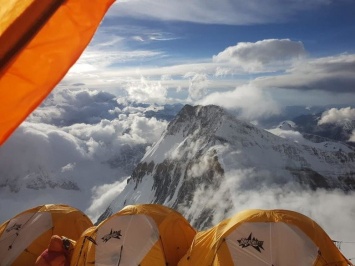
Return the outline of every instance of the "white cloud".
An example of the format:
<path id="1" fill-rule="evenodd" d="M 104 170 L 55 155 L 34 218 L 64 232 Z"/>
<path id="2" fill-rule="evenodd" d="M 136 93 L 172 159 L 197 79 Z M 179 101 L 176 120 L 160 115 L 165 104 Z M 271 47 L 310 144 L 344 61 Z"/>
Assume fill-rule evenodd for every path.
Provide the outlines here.
<path id="1" fill-rule="evenodd" d="M 64 172 L 71 171 L 75 168 L 76 164 L 77 163 L 68 163 L 68 164 L 64 166 L 61 168 L 61 172 Z"/>
<path id="2" fill-rule="evenodd" d="M 241 211 L 248 209 L 283 209 L 295 211 L 303 214 L 309 217 L 318 223 L 326 232 L 331 238 L 340 241 L 351 241 L 355 242 L 354 222 L 355 218 L 355 209 L 354 192 L 347 193 L 337 190 L 330 191 L 321 189 L 314 191 L 305 189 L 295 184 L 274 185 L 267 180 L 273 180 L 273 173 L 259 172 L 253 169 L 241 169 L 226 173 L 225 178 L 217 192 L 216 188 L 207 189 L 202 187 L 196 191 L 192 202 L 186 212 L 194 221 L 205 207 L 214 209 L 214 215 L 212 223 L 214 225 L 225 219 L 230 217 Z M 353 257 L 353 245 L 348 245 L 344 243 L 342 246 L 342 252 L 348 257 Z"/>
<path id="3" fill-rule="evenodd" d="M 166 158 L 174 160 L 181 160 L 182 158 L 183 157 L 189 159 L 187 160 L 192 160 L 197 153 L 201 146 L 204 140 L 202 138 L 198 139 L 195 141 L 191 140 L 194 138 L 185 138 L 184 141 L 164 155 L 165 157 Z M 198 133 L 198 130 L 195 132 Z"/>
<path id="4" fill-rule="evenodd" d="M 349 141 L 351 142 L 355 142 L 355 129 L 354 131 L 353 129 L 352 134 L 350 137 Z"/>
<path id="5" fill-rule="evenodd" d="M 166 121 L 160 121 L 155 118 L 150 118 L 150 119 L 143 117 L 135 116 L 131 118 L 129 116 L 128 120 L 132 120 L 130 122 L 130 135 L 133 136 L 138 136 L 144 139 L 145 143 L 152 143 L 158 140 L 160 137 L 163 131 L 166 129 L 167 123 Z"/>
<path id="6" fill-rule="evenodd" d="M 296 131 L 288 130 L 284 130 L 279 128 L 276 128 L 267 130 L 269 132 L 282 138 L 287 139 L 294 142 L 301 143 L 307 142 L 304 138 L 300 132 Z"/>
<path id="7" fill-rule="evenodd" d="M 355 66 L 355 54 L 341 54 L 343 55 L 332 56 L 313 59 L 301 60 L 296 63 L 282 75 L 268 76 L 257 78 L 252 84 L 266 88 L 279 88 L 303 90 L 314 90 L 327 91 L 335 93 L 354 93 L 355 78 L 354 74 Z"/>
<path id="8" fill-rule="evenodd" d="M 334 1 L 328 0 L 317 0 L 307 1 L 291 0 L 286 2 L 281 0 L 272 0 L 267 2 L 263 1 L 255 0 L 246 1 L 238 0 L 233 1 L 223 0 L 217 2 L 212 0 L 185 0 L 170 2 L 172 1 L 136 0 L 120 1 L 113 5 L 107 16 L 126 16 L 140 18 L 151 18 L 159 20 L 170 20 L 217 24 L 225 24 L 242 25 L 284 21 L 289 19 L 298 12 L 320 7 L 326 5 L 330 4 Z"/>
<path id="9" fill-rule="evenodd" d="M 213 57 L 213 61 L 219 63 L 231 63 L 234 67 L 238 67 L 247 71 L 255 72 L 258 71 L 268 71 L 270 67 L 272 70 L 283 69 L 285 65 L 290 63 L 291 60 L 297 59 L 305 55 L 305 50 L 302 43 L 289 40 L 290 39 L 267 39 L 269 40 L 264 40 L 253 43 L 249 42 L 241 42 L 234 46 L 228 47 L 217 55 Z"/>
<path id="10" fill-rule="evenodd" d="M 201 158 L 200 157 L 199 161 L 193 161 L 193 163 L 189 169 L 188 170 L 187 176 L 191 178 L 199 177 L 203 175 L 206 172 L 210 170 L 210 165 L 213 164 L 214 156 L 213 158 L 214 149 L 211 149 L 210 152 L 211 154 L 208 153 Z M 197 152 L 198 147 L 200 147 L 199 142 L 200 141 L 197 141 L 195 147 Z"/>
<path id="11" fill-rule="evenodd" d="M 70 70 L 68 74 L 76 73 L 85 71 L 86 72 L 93 71 L 97 71 L 100 69 L 109 67 L 114 64 L 120 64 L 127 63 L 138 60 L 141 61 L 144 59 L 161 56 L 164 54 L 158 51 L 141 50 L 133 51 L 106 51 L 108 50 L 102 51 L 92 51 L 90 49 L 83 54 L 78 61 Z"/>
<path id="12" fill-rule="evenodd" d="M 184 79 L 185 78 L 189 79 L 189 97 L 192 101 L 201 99 L 202 97 L 206 95 L 209 82 L 208 76 L 205 74 L 189 72 L 184 75 Z"/>
<path id="13" fill-rule="evenodd" d="M 166 127 L 167 123 L 166 121 L 160 121 L 155 118 L 143 118 L 141 113 L 133 114 L 126 116 L 121 116 L 117 119 L 109 120 L 104 119 L 100 121 L 100 123 L 92 125 L 86 124 L 76 124 L 62 129 L 66 131 L 84 142 L 89 155 L 99 160 L 103 161 L 108 160 L 117 153 L 120 153 L 121 149 L 124 144 L 131 145 L 147 145 L 156 141 Z"/>
<path id="14" fill-rule="evenodd" d="M 27 120 L 30 122 L 37 122 L 62 126 L 71 125 L 77 123 L 86 123 L 91 124 L 100 122 L 103 118 L 112 119 L 115 117 L 109 113 L 109 110 L 114 109 L 117 105 L 115 96 L 107 92 L 102 91 L 77 88 L 73 90 L 65 89 L 60 89 L 58 88 L 51 93 L 41 107 L 36 109 Z"/>
<path id="15" fill-rule="evenodd" d="M 355 120 L 355 109 L 351 108 L 352 107 L 348 107 L 346 108 L 340 108 L 342 109 L 332 108 L 322 113 L 321 119 L 318 121 L 318 125 L 330 123 L 336 123 L 334 124 L 340 123 L 340 124 L 348 121 L 352 121 Z"/>
<path id="16" fill-rule="evenodd" d="M 318 125 L 329 124 L 342 124 L 348 122 L 355 121 L 355 109 L 350 107 L 349 107 L 344 108 L 336 109 L 338 108 L 332 108 L 329 110 L 324 112 L 318 122 Z M 353 130 L 350 136 L 349 141 L 351 142 L 355 142 L 355 130 Z"/>
<path id="17" fill-rule="evenodd" d="M 160 42 L 164 42 L 179 39 L 174 33 L 162 30 L 160 26 L 155 26 L 142 24 L 138 25 L 124 20 L 117 22 L 103 20 L 93 39 L 83 53 L 76 64 L 88 64 L 94 66 L 95 70 L 100 72 L 105 68 L 116 66 L 124 67 L 128 64 L 136 63 L 141 64 L 154 59 L 161 59 L 168 56 L 164 50 L 159 48 L 152 49 L 150 48 L 145 48 L 150 44 Z M 75 64 L 73 69 L 68 73 L 75 71 Z"/>
<path id="18" fill-rule="evenodd" d="M 162 51 L 157 49 L 153 50 L 149 50 L 142 48 L 131 49 L 132 42 L 143 42 L 160 41 L 169 39 L 176 39 L 171 34 L 152 30 L 142 27 L 136 27 L 129 25 L 108 26 L 104 23 L 102 23 L 99 29 L 95 34 L 93 39 L 80 57 L 78 61 L 74 64 L 66 75 L 66 79 L 70 79 L 80 74 L 86 77 L 98 77 L 108 69 L 118 65 L 131 64 L 129 63 L 137 62 L 141 63 L 147 60 L 162 58 L 167 55 Z"/>
<path id="19" fill-rule="evenodd" d="M 252 120 L 264 117 L 268 117 L 279 113 L 280 111 L 278 104 L 273 100 L 270 94 L 266 91 L 256 87 L 249 85 L 238 86 L 234 91 L 222 92 L 215 92 L 208 95 L 203 99 L 199 101 L 199 104 L 205 105 L 209 104 L 213 104 L 221 106 L 227 109 L 241 110 L 240 116 L 249 120 Z"/>
<path id="20" fill-rule="evenodd" d="M 45 124 L 35 124 L 27 122 L 24 122 L 15 132 L 13 136 L 4 144 L 0 151 L 2 159 L 0 162 L 0 169 L 4 176 L 19 176 L 23 175 L 28 171 L 33 171 L 42 166 L 46 166 L 46 168 L 55 169 L 59 170 L 63 167 L 72 162 L 84 160 L 86 156 L 85 151 L 81 146 L 79 142 L 71 135 L 53 126 L 49 126 Z"/>
<path id="21" fill-rule="evenodd" d="M 193 63 L 189 62 L 169 62 L 168 66 L 161 66 L 161 67 L 145 65 L 141 65 L 141 60 L 139 60 L 140 67 L 127 67 L 123 68 L 119 67 L 107 67 L 88 72 L 84 72 L 68 73 L 63 80 L 60 85 L 67 87 L 70 85 L 74 88 L 76 84 L 85 81 L 85 86 L 92 89 L 101 88 L 105 89 L 106 91 L 129 90 L 134 86 L 143 87 L 162 87 L 162 89 L 166 87 L 177 87 L 182 86 L 187 89 L 188 89 L 190 83 L 189 78 L 183 78 L 186 74 L 191 72 L 209 75 L 213 75 L 216 70 L 216 64 L 212 63 L 210 59 L 198 61 Z M 223 80 L 217 82 L 223 85 L 229 82 Z M 211 87 L 216 85 L 211 81 Z M 167 76 L 171 78 L 166 79 Z"/>
<path id="22" fill-rule="evenodd" d="M 68 204 L 83 210 L 90 208 L 93 214 L 103 211 L 108 206 L 104 207 L 98 203 L 100 201 L 98 192 L 103 193 L 105 188 L 111 193 L 111 188 L 105 185 L 119 181 L 129 174 L 144 154 L 146 146 L 156 142 L 167 125 L 167 121 L 160 121 L 155 118 L 146 118 L 143 113 L 149 106 L 145 108 L 136 108 L 132 115 L 129 108 L 120 108 L 113 95 L 102 91 L 91 91 L 83 89 L 74 90 L 55 90 L 27 121 L 23 123 L 0 149 L 0 182 L 1 210 L 6 201 L 6 211 L 0 213 L 0 221 L 7 219 L 21 211 L 39 204 L 56 203 Z M 52 188 L 47 184 L 45 189 L 37 190 L 28 188 L 28 181 L 32 186 L 36 182 L 41 184 L 41 180 L 53 182 L 60 182 L 69 181 L 78 185 L 79 191 Z M 19 191 L 21 197 L 17 196 L 9 191 Z M 101 195 L 105 198 L 109 200 L 109 195 Z M 94 206 L 90 207 L 92 197 Z M 92 192 L 93 187 L 97 188 Z"/>
<path id="23" fill-rule="evenodd" d="M 92 194 L 91 203 L 89 208 L 85 210 L 85 212 L 93 222 L 94 224 L 98 219 L 100 215 L 102 215 L 107 208 L 117 195 L 123 190 L 127 183 L 127 179 L 126 179 L 122 181 L 118 181 L 111 184 L 107 184 L 96 186 L 92 188 Z"/>
<path id="24" fill-rule="evenodd" d="M 209 58 L 197 60 L 193 63 L 188 61 L 182 62 L 166 58 L 165 66 L 149 66 L 141 62 L 147 57 L 156 59 L 165 56 L 164 52 L 158 51 L 146 51 L 146 55 L 138 53 L 136 58 L 139 62 L 140 67 L 119 67 L 121 61 L 114 56 L 115 52 L 124 54 L 127 48 L 123 44 L 123 50 L 116 46 L 109 46 L 110 43 L 121 43 L 112 36 L 112 42 L 108 41 L 109 50 L 102 51 L 100 46 L 94 42 L 84 54 L 78 64 L 78 73 L 70 72 L 61 83 L 73 86 L 84 81 L 87 88 L 101 88 L 112 92 L 116 95 L 124 95 L 131 100 L 161 103 L 179 101 L 184 98 L 186 102 L 195 102 L 217 89 L 226 91 L 249 82 L 255 87 L 267 89 L 274 93 L 275 89 L 301 91 L 309 91 L 308 95 L 304 95 L 296 98 L 292 96 L 287 99 L 287 91 L 276 95 L 284 98 L 284 102 L 300 101 L 299 105 L 306 101 L 323 104 L 350 102 L 348 95 L 344 94 L 354 92 L 355 78 L 353 74 L 355 67 L 355 54 L 346 54 L 317 58 L 305 57 L 306 52 L 301 42 L 284 39 L 268 39 L 255 42 L 241 42 L 225 49 L 211 59 Z M 143 31 L 142 38 L 148 40 L 150 35 L 161 39 L 167 37 L 158 32 L 147 32 Z M 314 94 L 316 90 L 335 93 L 336 97 L 328 93 L 320 97 Z M 104 34 L 109 35 L 107 30 Z M 91 70 L 90 66 L 95 66 Z M 137 28 L 136 31 L 142 30 Z"/>
<path id="25" fill-rule="evenodd" d="M 267 90 L 274 89 L 281 89 L 281 93 L 277 93 L 275 97 L 283 95 L 284 100 L 296 104 L 327 104 L 352 102 L 355 82 L 354 72 L 355 68 L 355 54 L 345 54 L 334 56 L 315 58 L 305 58 L 287 63 L 284 71 L 271 73 L 275 70 L 282 70 L 278 64 L 271 58 L 267 59 L 269 63 L 263 65 L 258 57 L 251 59 L 243 66 L 234 67 L 232 62 L 214 62 L 202 60 L 194 63 L 178 64 L 162 67 L 149 67 L 118 69 L 105 69 L 101 72 L 89 73 L 84 73 L 66 77 L 62 84 L 75 84 L 85 79 L 87 88 L 95 88 L 99 87 L 113 92 L 117 95 L 128 94 L 133 99 L 141 100 L 145 98 L 152 102 L 173 101 L 174 99 L 167 97 L 167 90 L 172 89 L 188 92 L 190 88 L 191 100 L 196 100 L 207 92 L 211 92 L 218 89 L 229 90 L 248 82 L 253 86 Z M 269 73 L 254 73 L 247 75 L 246 70 L 256 71 L 257 65 Z M 192 80 L 191 72 L 199 75 L 200 79 Z M 303 91 L 304 95 L 299 95 L 298 91 Z M 156 97 L 152 92 L 150 95 L 149 91 L 155 92 Z M 167 76 L 171 77 L 169 79 L 163 78 Z"/>
<path id="26" fill-rule="evenodd" d="M 162 104 L 167 102 L 166 95 L 167 97 L 167 90 L 166 88 L 162 86 L 161 82 L 158 81 L 154 82 L 149 82 L 143 77 L 141 77 L 139 81 L 133 82 L 128 86 L 126 88 L 128 95 L 128 99 L 132 101 L 151 103 L 155 103 Z"/>

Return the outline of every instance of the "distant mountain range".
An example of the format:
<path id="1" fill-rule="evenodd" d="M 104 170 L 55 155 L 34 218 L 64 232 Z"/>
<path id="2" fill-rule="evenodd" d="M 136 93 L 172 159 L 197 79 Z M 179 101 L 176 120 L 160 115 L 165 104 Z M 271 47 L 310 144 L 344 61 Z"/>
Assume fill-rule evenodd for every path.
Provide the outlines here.
<path id="1" fill-rule="evenodd" d="M 312 141 L 311 137 L 300 143 L 279 137 L 248 122 L 239 120 L 218 106 L 195 106 L 185 105 L 170 123 L 158 142 L 146 153 L 131 175 L 124 189 L 110 205 L 100 218 L 99 221 L 104 219 L 129 204 L 144 203 L 159 203 L 176 209 L 186 216 L 196 228 L 202 229 L 211 225 L 216 207 L 224 206 L 224 214 L 237 203 L 232 201 L 231 196 L 238 190 L 248 191 L 268 186 L 295 186 L 306 189 L 339 189 L 345 191 L 355 190 L 355 148 L 344 143 L 327 139 L 323 141 Z M 317 126 L 300 118 L 294 122 L 299 131 L 311 134 L 320 132 Z M 340 134 L 331 134 L 330 137 L 342 138 Z M 215 195 L 219 195 L 218 203 L 213 201 Z M 194 211 L 189 210 L 191 206 L 195 206 Z M 201 198 L 208 199 L 201 202 Z"/>

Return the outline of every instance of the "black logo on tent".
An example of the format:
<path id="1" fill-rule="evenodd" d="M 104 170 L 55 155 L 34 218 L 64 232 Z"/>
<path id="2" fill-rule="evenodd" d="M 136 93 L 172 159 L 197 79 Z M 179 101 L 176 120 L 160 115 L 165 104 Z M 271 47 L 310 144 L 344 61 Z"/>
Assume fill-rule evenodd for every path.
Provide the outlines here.
<path id="1" fill-rule="evenodd" d="M 9 232 L 13 230 L 18 231 L 20 230 L 22 225 L 20 224 L 16 224 L 16 223 L 10 227 L 7 229 L 6 228 L 6 232 Z"/>
<path id="2" fill-rule="evenodd" d="M 111 229 L 110 233 L 102 237 L 103 242 L 105 242 L 105 243 L 111 239 L 112 238 L 120 239 L 121 235 L 122 237 L 121 232 L 121 230 L 117 231 L 114 231 Z"/>
<path id="3" fill-rule="evenodd" d="M 264 241 L 259 241 L 257 238 L 253 237 L 251 232 L 248 238 L 242 238 L 239 240 L 237 240 L 239 244 L 242 248 L 247 248 L 245 247 L 251 246 L 261 253 L 261 249 L 263 249 L 264 251 L 263 244 Z"/>

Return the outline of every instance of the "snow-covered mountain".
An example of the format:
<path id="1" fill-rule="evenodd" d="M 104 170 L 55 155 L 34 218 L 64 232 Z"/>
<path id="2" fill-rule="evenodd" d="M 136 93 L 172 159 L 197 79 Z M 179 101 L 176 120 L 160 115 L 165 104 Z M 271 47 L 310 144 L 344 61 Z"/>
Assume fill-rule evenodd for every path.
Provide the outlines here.
<path id="1" fill-rule="evenodd" d="M 125 205 L 141 203 L 158 203 L 177 209 L 197 228 L 205 228 L 211 225 L 218 211 L 218 215 L 226 216 L 230 215 L 230 211 L 244 199 L 238 196 L 238 191 L 263 191 L 263 187 L 269 187 L 307 189 L 339 189 L 345 191 L 355 190 L 355 149 L 340 142 L 327 142 L 315 143 L 305 139 L 299 143 L 275 135 L 246 122 L 238 120 L 218 106 L 194 106 L 186 105 L 169 125 L 159 140 L 146 154 L 127 180 L 127 184 L 123 190 L 110 205 L 99 220 L 103 219 L 119 210 Z"/>

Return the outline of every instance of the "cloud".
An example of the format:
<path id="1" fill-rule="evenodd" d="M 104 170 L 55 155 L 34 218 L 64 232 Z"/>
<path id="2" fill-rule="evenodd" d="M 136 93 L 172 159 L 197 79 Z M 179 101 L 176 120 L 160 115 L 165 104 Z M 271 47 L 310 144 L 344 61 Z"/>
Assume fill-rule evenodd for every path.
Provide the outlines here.
<path id="1" fill-rule="evenodd" d="M 94 50 L 91 48 L 84 53 L 80 58 L 76 64 L 75 63 L 68 73 L 69 76 L 77 73 L 94 72 L 100 72 L 102 69 L 110 67 L 116 64 L 126 64 L 132 62 L 139 61 L 141 62 L 150 58 L 155 58 L 163 56 L 163 53 L 158 51 L 141 50 L 131 51 L 125 51 L 121 50 L 115 51 L 109 51 L 107 50 L 103 51 L 97 50 L 99 51 Z"/>
<path id="2" fill-rule="evenodd" d="M 146 44 L 169 41 L 175 40 L 180 38 L 180 37 L 169 31 L 163 29 L 159 26 L 149 25 L 142 23 L 136 23 L 131 20 L 122 19 L 117 22 L 115 17 L 115 21 L 110 20 L 112 19 L 103 20 L 99 30 L 95 35 L 93 40 L 90 44 L 89 47 L 101 48 L 108 49 L 114 52 L 114 48 L 119 48 L 126 51 L 129 45 L 141 45 L 142 43 Z"/>
<path id="3" fill-rule="evenodd" d="M 121 149 L 125 144 L 133 146 L 138 145 L 149 145 L 156 141 L 166 127 L 167 123 L 166 121 L 158 121 L 155 117 L 149 118 L 143 117 L 141 113 L 124 115 L 116 119 L 110 120 L 103 119 L 100 123 L 94 125 L 84 124 L 76 124 L 62 129 L 84 142 L 85 147 L 89 155 L 101 161 L 109 160 L 113 156 L 121 151 Z"/>
<path id="4" fill-rule="evenodd" d="M 156 49 L 152 50 L 145 49 L 140 46 L 137 46 L 137 42 L 147 44 L 150 42 L 164 41 L 177 39 L 170 32 L 161 32 L 160 30 L 143 27 L 134 26 L 127 23 L 116 25 L 112 25 L 104 20 L 99 29 L 95 34 L 93 39 L 75 64 L 71 68 L 65 78 L 72 78 L 79 74 L 81 74 L 86 77 L 90 77 L 92 74 L 95 78 L 99 76 L 108 69 L 117 66 L 121 66 L 138 62 L 141 64 L 149 60 L 163 58 L 167 56 L 164 51 Z"/>
<path id="5" fill-rule="evenodd" d="M 110 184 L 121 181 L 130 173 L 145 153 L 145 148 L 158 140 L 166 127 L 167 122 L 159 120 L 154 117 L 148 118 L 144 116 L 144 112 L 152 108 L 148 105 L 144 108 L 129 109 L 115 98 L 112 94 L 96 90 L 92 91 L 80 88 L 73 90 L 54 90 L 44 103 L 21 125 L 0 149 L 0 181 L 1 209 L 5 210 L 5 201 L 7 210 L 0 213 L 0 221 L 10 218 L 24 209 L 33 207 L 40 204 L 55 203 L 69 204 L 82 210 L 90 209 L 93 215 L 103 211 L 107 206 L 100 205 L 97 193 L 102 192 L 102 196 L 107 199 L 110 195 L 104 195 L 104 188 L 111 192 Z M 69 190 L 53 188 L 48 184 L 70 182 L 77 185 L 80 190 Z M 30 189 L 35 186 L 45 187 L 40 190 Z M 92 199 L 94 206 L 90 206 Z M 91 191 L 94 186 L 95 190 Z"/>
<path id="6" fill-rule="evenodd" d="M 143 77 L 141 77 L 139 81 L 132 81 L 130 85 L 126 87 L 126 90 L 128 94 L 128 99 L 132 101 L 151 103 L 155 103 L 162 104 L 167 102 L 167 90 L 159 81 L 153 82 L 149 82 Z"/>
<path id="7" fill-rule="evenodd" d="M 183 0 L 174 2 L 166 1 L 142 0 L 132 0 L 128 1 L 121 1 L 112 6 L 107 16 L 125 16 L 139 18 L 144 18 L 160 20 L 167 20 L 182 21 L 212 24 L 219 24 L 242 25 L 266 23 L 284 21 L 288 20 L 301 11 L 309 10 L 332 4 L 332 0 L 319 0 L 305 1 L 291 0 L 286 2 L 281 0 L 272 0 L 267 2 L 263 1 L 255 0 L 246 1 L 238 0 L 233 1 L 223 0 L 217 2 L 212 0 Z"/>
<path id="8" fill-rule="evenodd" d="M 153 117 L 154 118 L 148 118 L 136 116 L 133 116 L 133 117 L 132 121 L 130 117 L 128 119 L 130 122 L 130 134 L 133 136 L 139 136 L 144 139 L 145 143 L 152 143 L 158 140 L 160 137 L 162 133 L 166 128 L 168 122 L 164 121 L 160 121 Z"/>
<path id="9" fill-rule="evenodd" d="M 28 171 L 34 171 L 42 166 L 46 166 L 46 169 L 56 169 L 58 170 L 72 162 L 80 161 L 85 159 L 86 155 L 85 151 L 78 141 L 71 135 L 50 125 L 42 124 L 35 124 L 27 122 L 24 122 L 15 132 L 13 136 L 5 144 L 0 150 L 3 159 L 0 162 L 2 175 L 10 177 L 13 176 L 22 176 Z"/>
<path id="10" fill-rule="evenodd" d="M 103 88 L 107 91 L 114 91 L 112 88 L 116 87 L 115 92 L 117 88 L 121 91 L 126 90 L 135 85 L 141 86 L 152 84 L 151 86 L 157 86 L 158 81 L 162 87 L 179 87 L 182 83 L 185 88 L 189 88 L 189 77 L 182 78 L 187 74 L 192 72 L 209 75 L 213 75 L 216 71 L 216 63 L 211 62 L 211 59 L 191 62 L 187 61 L 182 63 L 166 59 L 166 66 L 157 67 L 156 65 L 152 66 L 142 64 L 141 60 L 138 61 L 139 67 L 132 67 L 128 66 L 122 67 L 108 67 L 89 72 L 90 71 L 84 72 L 68 73 L 61 83 L 64 87 L 72 86 L 85 80 L 85 86 L 92 89 Z M 219 81 L 219 83 L 228 83 L 225 81 Z M 166 79 L 167 75 L 171 78 Z"/>
<path id="11" fill-rule="evenodd" d="M 318 121 L 318 125 L 329 124 L 342 124 L 355 121 L 355 109 L 350 107 L 349 107 L 344 108 L 336 109 L 338 108 L 332 108 L 322 113 L 320 120 Z M 349 141 L 351 142 L 355 142 L 355 130 L 353 130 L 350 136 Z"/>
<path id="12" fill-rule="evenodd" d="M 68 164 L 62 167 L 61 172 L 72 171 L 73 171 L 74 167 L 75 169 L 76 163 L 68 163 Z"/>
<path id="13" fill-rule="evenodd" d="M 351 142 L 355 142 L 355 130 L 353 130 L 349 140 Z"/>
<path id="14" fill-rule="evenodd" d="M 77 84 L 85 82 L 84 86 L 91 89 L 98 88 L 111 92 L 115 95 L 125 96 L 133 101 L 146 101 L 150 103 L 177 102 L 183 100 L 190 103 L 195 103 L 214 91 L 230 91 L 244 84 L 250 83 L 253 87 L 268 89 L 274 98 L 291 104 L 298 100 L 300 105 L 308 100 L 307 104 L 328 104 L 336 101 L 340 103 L 349 102 L 349 95 L 345 95 L 353 92 L 355 81 L 354 73 L 355 69 L 355 54 L 346 54 L 317 58 L 308 57 L 302 42 L 285 39 L 267 39 L 254 42 L 240 42 L 223 50 L 213 57 L 198 59 L 191 61 L 183 61 L 170 57 L 163 50 L 142 50 L 142 44 L 137 45 L 137 35 L 142 43 L 150 42 L 154 39 L 176 39 L 168 33 L 136 26 L 132 26 L 127 29 L 110 25 L 110 18 L 98 35 L 77 63 L 77 69 L 70 72 L 58 87 L 65 87 L 78 88 Z M 137 57 L 132 56 L 128 61 L 128 66 L 122 67 L 122 60 L 114 55 L 118 53 L 122 55 L 130 51 L 137 53 Z M 307 95 L 300 96 L 295 94 L 290 91 L 308 91 Z M 119 38 L 119 34 L 130 37 L 123 41 Z M 317 2 L 313 1 L 313 5 L 321 5 L 326 3 Z M 315 91 L 328 92 L 317 96 Z M 161 58 L 164 58 L 164 66 L 161 66 Z M 140 67 L 133 67 L 137 62 Z M 135 0 L 126 2 L 133 4 Z M 284 90 L 279 93 L 275 89 Z M 99 39 L 103 41 L 100 45 Z"/>
<path id="15" fill-rule="evenodd" d="M 305 140 L 303 136 L 300 132 L 291 130 L 284 130 L 279 128 L 276 128 L 267 130 L 269 132 L 275 135 L 291 141 L 299 143 L 304 143 L 309 141 Z"/>
<path id="16" fill-rule="evenodd" d="M 350 93 L 354 92 L 355 84 L 355 78 L 354 74 L 355 68 L 355 54 L 343 54 L 340 55 L 297 61 L 292 68 L 288 69 L 285 74 L 280 75 L 260 77 L 253 81 L 253 84 L 266 88 L 277 88 L 301 90 L 317 90 L 338 93 Z"/>
<path id="17" fill-rule="evenodd" d="M 348 107 L 346 108 L 340 108 L 342 109 L 332 108 L 322 113 L 322 115 L 319 121 L 318 120 L 318 125 L 330 123 L 341 124 L 348 121 L 352 121 L 355 120 L 355 109 L 351 108 L 352 107 Z"/>
<path id="18" fill-rule="evenodd" d="M 340 241 L 355 241 L 355 235 L 353 222 L 355 218 L 355 202 L 351 199 L 355 196 L 355 192 L 347 193 L 337 190 L 332 191 L 320 189 L 314 191 L 305 189 L 295 184 L 288 183 L 281 185 L 276 185 L 269 182 L 273 180 L 273 173 L 261 172 L 251 169 L 239 169 L 226 173 L 225 178 L 219 189 L 213 188 L 200 187 L 194 195 L 192 202 L 186 210 L 186 215 L 192 218 L 191 224 L 198 218 L 204 208 L 213 208 L 214 214 L 212 224 L 214 225 L 227 218 L 231 217 L 241 211 L 248 209 L 283 209 L 295 211 L 304 214 L 317 222 L 326 232 L 331 238 Z M 342 246 L 342 252 L 348 257 L 353 257 L 353 246 L 344 243 Z"/>
<path id="19" fill-rule="evenodd" d="M 203 60 L 194 63 L 174 64 L 165 67 L 145 66 L 140 68 L 112 69 L 105 69 L 105 71 L 88 74 L 84 73 L 66 77 L 65 84 L 75 84 L 85 79 L 87 88 L 95 88 L 99 87 L 112 92 L 117 95 L 128 95 L 133 100 L 147 99 L 151 102 L 175 101 L 168 92 L 173 90 L 190 94 L 190 101 L 197 101 L 208 93 L 218 90 L 232 90 L 237 86 L 248 83 L 252 86 L 268 90 L 277 97 L 284 97 L 278 100 L 289 102 L 300 101 L 296 104 L 317 104 L 350 103 L 355 86 L 355 54 L 346 54 L 317 58 L 304 57 L 296 60 L 286 60 L 278 64 L 277 58 L 269 55 L 267 59 L 262 59 L 257 52 L 253 56 L 243 59 L 245 64 L 241 65 L 230 62 L 214 62 Z M 258 51 L 259 46 L 255 42 L 250 45 Z M 299 95 L 299 91 L 308 94 Z M 266 45 L 265 40 L 259 42 Z M 275 89 L 280 89 L 276 94 Z M 166 80 L 166 76 L 171 77 Z M 283 65 L 284 69 L 279 68 Z M 276 40 L 277 43 L 282 40 Z"/>
<path id="20" fill-rule="evenodd" d="M 206 154 L 201 157 L 198 161 L 194 160 L 188 170 L 187 174 L 188 178 L 194 179 L 192 178 L 200 177 L 211 169 L 210 167 L 214 162 L 214 157 L 215 147 L 209 150 Z M 196 150 L 194 151 L 188 150 L 190 151 L 187 152 L 196 154 L 198 150 L 202 143 L 199 143 L 199 141 L 196 141 L 194 149 Z M 185 151 L 186 155 L 187 151 Z M 224 147 L 219 147 L 222 148 Z"/>
<path id="21" fill-rule="evenodd" d="M 199 104 L 205 105 L 212 104 L 218 105 L 223 107 L 227 109 L 236 110 L 240 110 L 240 116 L 249 120 L 252 120 L 260 118 L 267 117 L 278 114 L 280 111 L 278 104 L 273 100 L 270 94 L 266 91 L 256 87 L 249 85 L 241 85 L 243 86 L 238 86 L 235 90 L 226 92 L 215 92 L 208 95 L 206 97 L 199 101 Z"/>
<path id="22" fill-rule="evenodd" d="M 91 203 L 89 208 L 85 210 L 85 214 L 87 214 L 94 224 L 103 213 L 118 194 L 123 190 L 127 183 L 127 179 L 126 179 L 122 181 L 118 181 L 111 184 L 107 184 L 96 186 L 92 188 L 92 194 Z"/>
<path id="23" fill-rule="evenodd" d="M 189 93 L 189 97 L 192 101 L 201 99 L 202 97 L 206 95 L 209 82 L 208 76 L 206 74 L 202 73 L 197 73 L 189 72 L 184 75 L 184 78 L 188 78 L 189 80 L 189 87 L 188 91 Z"/>
<path id="24" fill-rule="evenodd" d="M 251 72 L 267 70 L 267 67 L 271 67 L 271 69 L 281 69 L 285 67 L 286 63 L 288 63 L 292 60 L 297 59 L 304 56 L 306 53 L 302 43 L 289 40 L 290 39 L 267 39 L 269 40 L 264 40 L 253 43 L 249 42 L 241 42 L 234 46 L 229 47 L 215 56 L 213 56 L 213 61 L 217 63 L 229 63 L 236 67 L 238 67 Z"/>
<path id="25" fill-rule="evenodd" d="M 114 118 L 109 112 L 109 110 L 114 109 L 117 105 L 116 96 L 107 92 L 95 90 L 79 89 L 72 90 L 66 89 L 58 89 L 48 96 L 46 100 L 42 105 L 41 108 L 36 109 L 34 113 L 28 118 L 29 122 L 43 123 L 61 126 L 66 126 L 78 123 L 83 123 L 92 124 L 100 122 L 103 118 L 110 119 Z"/>

